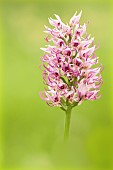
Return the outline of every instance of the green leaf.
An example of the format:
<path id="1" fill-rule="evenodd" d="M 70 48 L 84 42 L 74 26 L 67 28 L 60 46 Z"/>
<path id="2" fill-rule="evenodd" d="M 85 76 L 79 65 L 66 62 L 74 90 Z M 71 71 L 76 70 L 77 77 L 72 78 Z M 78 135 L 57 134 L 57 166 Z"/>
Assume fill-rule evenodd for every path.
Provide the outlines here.
<path id="1" fill-rule="evenodd" d="M 65 39 L 66 38 L 61 38 L 65 43 L 67 46 L 67 43 Z"/>
<path id="2" fill-rule="evenodd" d="M 62 107 L 61 108 L 60 106 L 61 110 L 65 111 L 67 110 Z"/>
<path id="3" fill-rule="evenodd" d="M 65 79 L 64 77 L 60 77 L 64 83 L 68 85 L 68 84 Z"/>
<path id="4" fill-rule="evenodd" d="M 72 107 L 74 107 L 78 105 L 78 102 L 74 102 L 72 105 Z"/>
<path id="5" fill-rule="evenodd" d="M 69 103 L 67 99 L 66 101 L 66 105 L 69 106 Z"/>
<path id="6" fill-rule="evenodd" d="M 74 84 L 77 80 L 77 78 L 75 77 L 72 83 L 73 87 L 74 85 Z"/>
<path id="7" fill-rule="evenodd" d="M 77 51 L 73 57 L 72 55 L 72 59 L 74 59 L 77 55 Z"/>
<path id="8" fill-rule="evenodd" d="M 68 43 L 72 42 L 71 41 L 71 35 L 69 35 Z"/>
<path id="9" fill-rule="evenodd" d="M 62 97 L 61 99 L 61 103 L 65 106 L 66 106 L 66 103 L 64 99 Z"/>

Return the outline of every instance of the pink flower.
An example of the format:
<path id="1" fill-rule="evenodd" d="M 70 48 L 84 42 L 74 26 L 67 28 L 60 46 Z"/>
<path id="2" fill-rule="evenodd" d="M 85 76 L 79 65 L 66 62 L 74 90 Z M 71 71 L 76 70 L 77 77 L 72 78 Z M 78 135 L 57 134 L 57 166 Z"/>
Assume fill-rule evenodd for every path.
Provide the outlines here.
<path id="1" fill-rule="evenodd" d="M 98 62 L 98 58 L 95 54 L 96 48 L 94 44 L 94 38 L 90 38 L 86 33 L 86 24 L 80 26 L 80 19 L 82 12 L 82 10 L 78 15 L 74 14 L 74 15 L 70 20 L 69 25 L 63 23 L 58 15 L 55 15 L 56 19 L 49 18 L 49 22 L 53 27 L 52 29 L 46 26 L 44 27 L 46 28 L 45 33 L 49 34 L 45 38 L 47 42 L 50 42 L 54 45 L 47 45 L 46 48 L 40 48 L 44 51 L 44 55 L 41 57 L 43 64 L 44 69 L 43 72 L 43 76 L 44 82 L 48 88 L 44 91 L 40 93 L 41 98 L 46 101 L 48 105 L 53 106 L 58 106 L 65 110 L 69 105 L 72 107 L 79 105 L 85 100 L 95 100 L 100 97 L 99 93 L 101 85 L 103 81 L 101 76 L 102 66 L 95 66 Z"/>
<path id="2" fill-rule="evenodd" d="M 82 13 L 82 11 L 78 14 L 80 15 L 76 15 L 77 11 L 72 18 L 71 17 L 69 24 L 71 25 L 69 26 L 74 26 L 79 23 L 80 18 Z"/>

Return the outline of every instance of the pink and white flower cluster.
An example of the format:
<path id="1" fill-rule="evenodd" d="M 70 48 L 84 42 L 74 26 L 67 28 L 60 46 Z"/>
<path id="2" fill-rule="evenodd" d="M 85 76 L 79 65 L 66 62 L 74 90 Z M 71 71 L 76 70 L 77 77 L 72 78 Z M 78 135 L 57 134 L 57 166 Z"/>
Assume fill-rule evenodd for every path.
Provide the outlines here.
<path id="1" fill-rule="evenodd" d="M 49 18 L 49 22 L 53 27 L 52 29 L 46 26 L 44 27 L 46 28 L 45 33 L 47 33 L 46 41 L 50 44 L 45 47 L 40 49 L 44 51 L 44 56 L 41 58 L 43 63 L 44 70 L 43 71 L 43 76 L 44 82 L 47 86 L 46 90 L 40 93 L 41 98 L 46 101 L 48 105 L 53 106 L 60 106 L 64 111 L 66 106 L 70 105 L 72 107 L 77 106 L 75 105 L 81 104 L 82 101 L 87 100 L 95 100 L 99 98 L 100 87 L 102 83 L 102 79 L 101 74 L 102 66 L 94 67 L 98 62 L 98 57 L 96 57 L 95 52 L 96 48 L 94 44 L 94 38 L 92 38 L 86 34 L 86 24 L 80 25 L 80 19 L 82 12 L 80 12 L 77 16 L 76 12 L 70 20 L 69 24 L 64 24 L 58 15 L 55 15 L 56 19 Z"/>

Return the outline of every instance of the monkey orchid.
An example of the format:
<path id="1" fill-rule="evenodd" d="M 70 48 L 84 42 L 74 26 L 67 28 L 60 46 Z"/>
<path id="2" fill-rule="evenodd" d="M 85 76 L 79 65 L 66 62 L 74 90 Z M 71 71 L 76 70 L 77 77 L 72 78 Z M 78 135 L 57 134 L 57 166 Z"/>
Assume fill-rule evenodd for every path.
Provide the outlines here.
<path id="1" fill-rule="evenodd" d="M 46 48 L 40 48 L 44 51 L 44 55 L 41 59 L 43 63 L 44 70 L 43 71 L 43 76 L 44 82 L 48 88 L 44 91 L 40 92 L 41 98 L 46 101 L 49 106 L 59 106 L 66 114 L 65 126 L 65 130 L 64 137 L 67 138 L 69 134 L 70 121 L 72 108 L 76 106 L 81 104 L 84 100 L 95 100 L 100 98 L 99 91 L 100 91 L 100 87 L 102 83 L 101 70 L 102 72 L 102 66 L 93 67 L 98 63 L 98 57 L 95 55 L 96 47 L 94 44 L 94 38 L 92 38 L 86 34 L 86 24 L 80 26 L 80 19 L 82 12 L 80 12 L 77 16 L 76 12 L 73 17 L 70 19 L 69 24 L 64 24 L 61 20 L 59 16 L 55 14 L 56 19 L 49 18 L 49 22 L 53 27 L 52 29 L 46 26 L 45 27 L 46 31 L 44 32 L 48 34 L 45 40 L 53 45 L 47 45 Z"/>

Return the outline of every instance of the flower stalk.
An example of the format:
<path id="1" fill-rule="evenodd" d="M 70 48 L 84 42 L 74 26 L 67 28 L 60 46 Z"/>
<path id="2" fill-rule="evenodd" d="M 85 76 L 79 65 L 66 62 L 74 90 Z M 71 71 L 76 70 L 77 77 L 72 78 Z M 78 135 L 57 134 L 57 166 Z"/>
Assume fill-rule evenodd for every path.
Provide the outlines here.
<path id="1" fill-rule="evenodd" d="M 68 106 L 68 107 L 65 113 L 65 125 L 64 136 L 64 140 L 67 141 L 69 137 L 70 123 L 71 119 L 71 115 L 72 107 Z"/>

